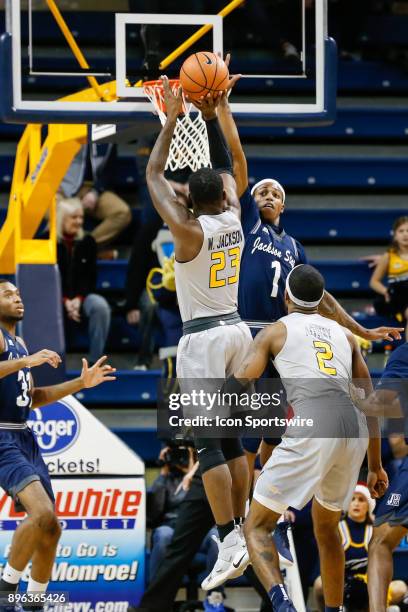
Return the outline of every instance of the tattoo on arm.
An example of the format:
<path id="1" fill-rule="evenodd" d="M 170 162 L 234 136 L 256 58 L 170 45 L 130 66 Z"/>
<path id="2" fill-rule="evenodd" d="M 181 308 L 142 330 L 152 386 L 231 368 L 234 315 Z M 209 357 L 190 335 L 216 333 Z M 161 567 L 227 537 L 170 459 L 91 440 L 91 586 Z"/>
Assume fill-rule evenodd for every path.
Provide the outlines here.
<path id="1" fill-rule="evenodd" d="M 353 333 L 359 335 L 364 331 L 364 328 L 360 325 L 348 314 L 331 294 L 325 291 L 324 296 L 319 306 L 318 313 L 325 317 L 335 321 L 348 329 Z"/>

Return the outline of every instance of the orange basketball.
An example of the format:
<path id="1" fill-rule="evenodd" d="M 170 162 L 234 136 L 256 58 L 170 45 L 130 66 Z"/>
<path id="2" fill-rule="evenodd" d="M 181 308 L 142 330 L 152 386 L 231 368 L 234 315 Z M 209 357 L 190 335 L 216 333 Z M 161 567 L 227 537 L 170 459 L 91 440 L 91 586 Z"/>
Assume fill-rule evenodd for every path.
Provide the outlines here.
<path id="1" fill-rule="evenodd" d="M 210 93 L 215 94 L 226 89 L 229 79 L 229 73 L 228 68 L 222 59 L 212 52 L 203 51 L 194 54 L 188 57 L 184 62 L 181 68 L 180 75 L 180 80 L 183 92 L 193 99 L 197 99 Z"/>

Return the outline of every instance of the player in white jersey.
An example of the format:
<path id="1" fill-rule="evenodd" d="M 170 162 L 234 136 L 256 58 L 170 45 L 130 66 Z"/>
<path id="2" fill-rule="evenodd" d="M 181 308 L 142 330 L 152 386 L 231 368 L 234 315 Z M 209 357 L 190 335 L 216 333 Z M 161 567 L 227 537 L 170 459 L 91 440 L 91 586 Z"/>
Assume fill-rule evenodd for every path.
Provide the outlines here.
<path id="1" fill-rule="evenodd" d="M 317 310 L 324 291 L 324 280 L 320 273 L 311 266 L 303 264 L 294 268 L 287 278 L 285 297 L 289 314 L 258 334 L 243 363 L 228 384 L 243 389 L 242 385 L 261 376 L 271 356 L 280 375 L 296 417 L 313 418 L 315 427 L 287 431 L 280 445 L 276 447 L 257 481 L 251 506 L 244 528 L 251 561 L 260 580 L 270 595 L 274 612 L 293 612 L 295 609 L 285 589 L 279 568 L 277 552 L 271 534 L 280 516 L 290 506 L 301 509 L 314 497 L 312 514 L 319 550 L 326 611 L 335 612 L 342 610 L 344 582 L 344 553 L 338 533 L 338 523 L 342 512 L 349 504 L 367 448 L 369 469 L 368 484 L 371 494 L 377 498 L 387 487 L 387 476 L 381 465 L 379 428 L 376 419 L 370 419 L 368 432 L 366 419 L 352 403 L 349 393 L 349 386 L 353 376 L 368 392 L 372 387 L 369 373 L 353 335 L 338 324 L 318 314 Z"/>
<path id="2" fill-rule="evenodd" d="M 252 341 L 249 329 L 240 319 L 237 312 L 237 301 L 240 257 L 243 246 L 243 237 L 240 219 L 240 207 L 232 172 L 232 162 L 215 113 L 217 102 L 210 99 L 204 102 L 201 110 L 207 126 L 211 159 L 216 160 L 216 167 L 225 169 L 219 173 L 209 168 L 202 168 L 190 176 L 189 187 L 192 211 L 181 204 L 168 181 L 163 176 L 177 117 L 181 111 L 181 90 L 177 97 L 171 92 L 167 78 L 163 77 L 167 119 L 151 153 L 146 173 L 147 183 L 154 206 L 174 237 L 176 289 L 183 325 L 183 336 L 179 343 L 177 357 L 177 374 L 182 391 L 194 381 L 196 386 L 208 383 L 209 379 L 223 379 L 234 372 Z M 195 438 L 204 486 L 219 532 L 219 555 L 212 572 L 203 582 L 203 588 L 212 589 L 228 579 L 241 575 L 248 563 L 248 555 L 244 538 L 239 524 L 244 518 L 249 476 L 247 464 L 240 440 L 234 439 Z"/>

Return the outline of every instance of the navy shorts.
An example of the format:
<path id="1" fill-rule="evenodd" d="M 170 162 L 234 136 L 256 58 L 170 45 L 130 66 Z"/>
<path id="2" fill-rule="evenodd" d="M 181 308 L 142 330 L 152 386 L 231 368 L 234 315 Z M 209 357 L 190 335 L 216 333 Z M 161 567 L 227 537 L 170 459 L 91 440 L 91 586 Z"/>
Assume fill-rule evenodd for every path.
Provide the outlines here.
<path id="1" fill-rule="evenodd" d="M 374 525 L 377 526 L 388 522 L 390 526 L 403 526 L 408 528 L 408 457 L 406 457 L 400 467 L 396 475 L 392 480 L 389 488 L 377 508 Z"/>
<path id="2" fill-rule="evenodd" d="M 40 449 L 36 440 L 35 436 L 29 428 L 18 430 L 0 429 L 0 486 L 14 499 L 16 510 L 23 512 L 24 508 L 18 498 L 18 493 L 24 489 L 30 483 L 36 481 L 40 481 L 52 502 L 55 502 L 50 479 L 47 467 L 41 455 Z"/>

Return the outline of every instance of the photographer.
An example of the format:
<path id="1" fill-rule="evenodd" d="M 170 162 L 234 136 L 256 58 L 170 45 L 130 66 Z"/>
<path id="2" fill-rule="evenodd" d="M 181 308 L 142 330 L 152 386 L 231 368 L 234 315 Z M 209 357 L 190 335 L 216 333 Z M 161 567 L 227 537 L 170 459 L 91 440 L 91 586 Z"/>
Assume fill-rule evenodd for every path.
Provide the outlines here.
<path id="1" fill-rule="evenodd" d="M 147 526 L 153 529 L 151 543 L 150 580 L 154 577 L 164 557 L 167 546 L 172 538 L 180 504 L 184 499 L 190 484 L 191 475 L 194 465 L 194 452 L 191 447 L 173 444 L 162 449 L 159 456 L 160 474 L 153 484 L 147 495 Z"/>

